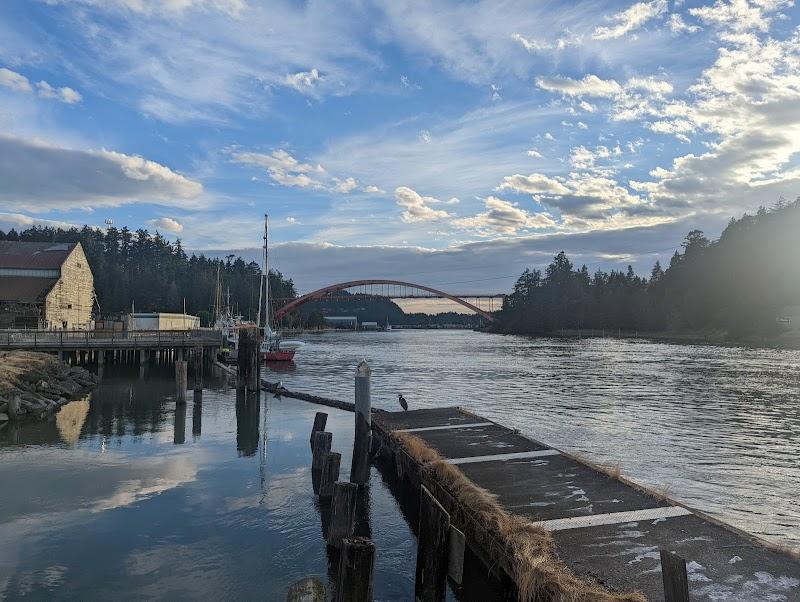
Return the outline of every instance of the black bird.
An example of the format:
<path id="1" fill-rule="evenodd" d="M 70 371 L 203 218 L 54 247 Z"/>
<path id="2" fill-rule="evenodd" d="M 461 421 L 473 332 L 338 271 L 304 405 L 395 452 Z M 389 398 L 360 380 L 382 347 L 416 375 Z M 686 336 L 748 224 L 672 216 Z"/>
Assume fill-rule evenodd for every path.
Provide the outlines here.
<path id="1" fill-rule="evenodd" d="M 404 411 L 408 411 L 408 404 L 406 400 L 401 393 L 398 396 L 398 400 L 400 404 Z"/>

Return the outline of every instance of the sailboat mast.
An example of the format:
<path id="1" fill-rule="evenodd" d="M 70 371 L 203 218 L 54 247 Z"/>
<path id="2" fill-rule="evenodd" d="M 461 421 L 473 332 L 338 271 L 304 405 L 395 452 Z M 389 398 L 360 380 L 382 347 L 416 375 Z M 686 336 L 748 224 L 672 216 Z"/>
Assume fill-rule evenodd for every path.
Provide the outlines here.
<path id="1" fill-rule="evenodd" d="M 269 293 L 269 275 L 268 252 L 268 215 L 264 214 L 264 245 L 263 249 L 264 265 L 264 275 L 265 311 L 265 327 L 268 332 L 270 328 Z"/>

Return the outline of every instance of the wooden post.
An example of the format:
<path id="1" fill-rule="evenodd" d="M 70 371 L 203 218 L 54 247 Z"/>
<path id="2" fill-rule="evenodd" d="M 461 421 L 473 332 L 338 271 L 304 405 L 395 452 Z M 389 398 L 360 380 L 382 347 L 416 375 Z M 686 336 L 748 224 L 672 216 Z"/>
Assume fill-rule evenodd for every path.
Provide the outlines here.
<path id="1" fill-rule="evenodd" d="M 351 537 L 342 539 L 342 546 L 337 581 L 336 602 L 373 602 L 373 579 L 375 552 L 375 546 L 369 539 L 362 537 Z"/>
<path id="2" fill-rule="evenodd" d="M 185 404 L 186 402 L 188 385 L 187 366 L 187 362 L 184 360 L 175 360 L 175 367 L 176 391 L 176 400 L 178 404 Z"/>
<path id="3" fill-rule="evenodd" d="M 355 435 L 350 478 L 351 482 L 360 485 L 365 484 L 369 478 L 369 456 L 371 444 L 371 399 L 370 386 L 371 370 L 366 361 L 362 360 L 356 368 L 355 377 Z"/>
<path id="4" fill-rule="evenodd" d="M 338 481 L 340 468 L 341 454 L 333 452 L 326 454 L 324 459 L 319 490 L 320 503 L 330 503 L 333 495 L 333 490 L 334 484 Z"/>
<path id="5" fill-rule="evenodd" d="M 312 471 L 322 471 L 324 461 L 325 457 L 330 451 L 332 443 L 332 433 L 324 431 L 315 433 L 313 439 L 312 452 Z"/>
<path id="6" fill-rule="evenodd" d="M 352 535 L 354 530 L 356 502 L 358 487 L 356 484 L 341 481 L 334 484 L 333 493 L 333 497 L 330 527 L 328 531 L 327 541 L 328 545 L 339 548 L 343 539 Z"/>
<path id="7" fill-rule="evenodd" d="M 7 409 L 7 413 L 11 422 L 17 419 L 18 414 L 20 407 L 20 399 L 18 395 L 13 395 L 8 399 Z"/>
<path id="8" fill-rule="evenodd" d="M 433 496 L 425 487 L 421 485 L 418 534 L 418 546 L 416 570 L 415 591 L 416 600 L 422 602 L 440 602 L 445 600 L 448 563 L 449 544 L 448 539 L 450 523 L 449 515 Z"/>
<path id="9" fill-rule="evenodd" d="M 192 420 L 192 433 L 193 437 L 199 437 L 202 432 L 202 391 L 194 391 L 194 400 Z"/>
<path id="10" fill-rule="evenodd" d="M 193 356 L 194 364 L 194 384 L 193 388 L 195 392 L 203 390 L 203 348 L 195 348 Z"/>
<path id="11" fill-rule="evenodd" d="M 260 391 L 260 377 L 259 370 L 260 366 L 259 357 L 259 353 L 260 339 L 257 327 L 239 327 L 237 352 L 238 372 L 237 386 L 238 390 Z"/>
<path id="12" fill-rule="evenodd" d="M 310 438 L 310 444 L 313 451 L 313 437 L 315 432 L 320 431 L 324 431 L 327 423 L 328 414 L 323 412 L 316 412 Z"/>
<path id="13" fill-rule="evenodd" d="M 185 435 L 186 407 L 185 400 L 183 403 L 177 402 L 175 407 L 174 422 L 173 444 L 177 445 L 185 443 Z"/>
<path id="14" fill-rule="evenodd" d="M 465 534 L 451 525 L 449 529 L 448 548 L 448 576 L 456 583 L 461 586 L 463 578 L 463 569 L 465 549 Z"/>
<path id="15" fill-rule="evenodd" d="M 306 577 L 290 585 L 287 595 L 287 602 L 326 602 L 326 589 L 324 584 L 317 577 Z"/>
<path id="16" fill-rule="evenodd" d="M 664 588 L 664 598 L 665 602 L 689 602 L 688 580 L 685 560 L 675 554 L 664 550 L 660 550 L 662 576 Z"/>

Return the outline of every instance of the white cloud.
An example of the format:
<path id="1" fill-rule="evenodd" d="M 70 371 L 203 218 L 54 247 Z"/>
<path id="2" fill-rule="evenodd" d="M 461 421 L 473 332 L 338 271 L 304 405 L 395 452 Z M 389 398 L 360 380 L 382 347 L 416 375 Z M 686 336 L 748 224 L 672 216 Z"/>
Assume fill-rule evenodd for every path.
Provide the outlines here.
<path id="1" fill-rule="evenodd" d="M 52 145 L 29 139 L 0 135 L 0 201 L 9 206 L 22 206 L 30 209 L 32 203 L 38 209 L 73 207 L 113 206 L 136 202 L 151 202 L 160 204 L 185 206 L 194 204 L 203 191 L 202 185 L 160 164 L 142 157 L 104 150 L 78 150 Z"/>
<path id="2" fill-rule="evenodd" d="M 0 230 L 8 231 L 13 228 L 18 231 L 36 226 L 67 229 L 75 227 L 80 228 L 81 224 L 72 223 L 63 221 L 37 218 L 18 213 L 8 213 L 0 212 Z"/>
<path id="3" fill-rule="evenodd" d="M 347 178 L 342 180 L 338 178 L 334 178 L 335 183 L 334 190 L 340 193 L 346 194 L 351 192 L 359 186 L 357 180 L 351 177 Z"/>
<path id="4" fill-rule="evenodd" d="M 533 173 L 527 176 L 516 174 L 505 177 L 503 182 L 499 185 L 498 190 L 510 190 L 523 193 L 532 194 L 541 194 L 543 193 L 556 195 L 569 193 L 569 189 L 564 186 L 560 181 L 538 173 Z"/>
<path id="5" fill-rule="evenodd" d="M 530 149 L 527 151 L 527 155 L 534 158 L 543 158 L 543 156 L 538 150 L 534 149 Z"/>
<path id="6" fill-rule="evenodd" d="M 3 86 L 19 92 L 31 92 L 32 88 L 28 79 L 24 76 L 14 71 L 4 68 L 0 68 L 0 86 Z"/>
<path id="7" fill-rule="evenodd" d="M 591 36 L 595 39 L 613 39 L 621 37 L 628 33 L 641 27 L 648 21 L 664 14 L 667 10 L 667 0 L 654 0 L 650 2 L 639 2 L 634 4 L 624 11 L 617 13 L 610 17 L 610 20 L 617 22 L 614 25 L 605 27 L 597 27 Z"/>
<path id="8" fill-rule="evenodd" d="M 286 85 L 293 88 L 298 91 L 303 92 L 307 92 L 313 89 L 318 82 L 322 79 L 319 72 L 315 67 L 309 71 L 299 72 L 292 74 L 286 76 L 285 81 Z"/>
<path id="9" fill-rule="evenodd" d="M 217 11 L 235 17 L 240 15 L 247 5 L 245 0 L 47 0 L 47 4 L 65 4 L 69 2 L 106 9 L 127 11 L 148 16 L 158 16 L 169 18 L 193 10 Z"/>
<path id="10" fill-rule="evenodd" d="M 588 125 L 585 123 L 581 121 L 578 121 L 577 124 L 576 124 L 579 129 L 587 130 L 588 129 Z"/>
<path id="11" fill-rule="evenodd" d="M 314 188 L 321 189 L 325 187 L 322 182 L 307 174 L 312 173 L 321 173 L 325 171 L 319 166 L 315 167 L 307 163 L 300 162 L 289 153 L 281 148 L 268 153 L 242 152 L 236 152 L 232 154 L 233 161 L 241 164 L 256 165 L 266 168 L 269 176 L 274 182 L 287 187 Z"/>
<path id="12" fill-rule="evenodd" d="M 521 208 L 516 204 L 490 195 L 485 201 L 486 212 L 473 216 L 454 220 L 454 226 L 465 229 L 476 229 L 480 231 L 511 235 L 523 230 L 550 228 L 557 224 L 550 215 L 544 212 L 532 214 Z"/>
<path id="13" fill-rule="evenodd" d="M 79 102 L 83 99 L 80 93 L 69 87 L 54 88 L 47 82 L 42 80 L 36 84 L 37 90 L 40 97 L 48 99 L 55 99 L 68 104 L 74 104 Z"/>
<path id="14" fill-rule="evenodd" d="M 700 26 L 687 24 L 683 18 L 678 12 L 671 14 L 668 22 L 670 30 L 674 33 L 678 34 L 681 33 L 695 33 L 701 30 Z"/>
<path id="15" fill-rule="evenodd" d="M 567 96 L 581 96 L 612 97 L 620 94 L 623 90 L 621 85 L 616 80 L 604 80 L 593 74 L 590 74 L 579 80 L 566 77 L 559 76 L 536 79 L 537 86 L 547 91 L 552 92 L 560 93 Z"/>
<path id="16" fill-rule="evenodd" d="M 596 107 L 586 101 L 582 101 L 579 103 L 579 107 L 583 110 L 589 113 L 593 113 L 596 111 Z"/>
<path id="17" fill-rule="evenodd" d="M 769 29 L 771 21 L 770 13 L 793 5 L 792 0 L 717 0 L 713 6 L 704 6 L 689 9 L 689 13 L 705 23 L 738 32 L 743 32 L 753 30 L 765 32 Z"/>
<path id="18" fill-rule="evenodd" d="M 183 224 L 182 224 L 175 219 L 170 217 L 162 217 L 148 220 L 149 224 L 160 230 L 179 234 L 183 232 L 184 228 Z"/>
<path id="19" fill-rule="evenodd" d="M 398 205 L 404 209 L 401 217 L 404 222 L 408 223 L 424 221 L 436 221 L 450 216 L 446 211 L 433 209 L 429 205 L 441 202 L 433 197 L 424 197 L 420 195 L 415 191 L 402 185 L 395 190 L 395 198 Z"/>
<path id="20" fill-rule="evenodd" d="M 653 77 L 647 77 L 643 78 L 631 78 L 626 82 L 625 87 L 628 90 L 639 90 L 650 93 L 663 95 L 672 93 L 674 87 L 670 83 L 662 80 L 658 80 Z"/>
<path id="21" fill-rule="evenodd" d="M 385 191 L 378 187 L 373 185 L 369 185 L 362 188 L 363 192 L 371 194 L 380 194 L 385 192 Z"/>
<path id="22" fill-rule="evenodd" d="M 285 220 L 288 224 L 293 225 L 298 223 L 298 221 L 295 217 L 291 216 L 287 216 Z"/>

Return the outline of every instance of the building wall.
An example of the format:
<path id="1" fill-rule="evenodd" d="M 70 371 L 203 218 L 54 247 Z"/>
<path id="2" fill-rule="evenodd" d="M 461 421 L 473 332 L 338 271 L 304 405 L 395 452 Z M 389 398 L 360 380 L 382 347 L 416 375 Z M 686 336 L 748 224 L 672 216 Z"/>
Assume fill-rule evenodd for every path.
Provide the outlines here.
<path id="1" fill-rule="evenodd" d="M 45 304 L 45 315 L 46 327 L 58 329 L 62 328 L 73 329 L 88 328 L 91 324 L 91 318 L 94 301 L 94 294 L 93 275 L 82 247 L 79 243 L 62 264 L 60 278 L 48 295 Z"/>

